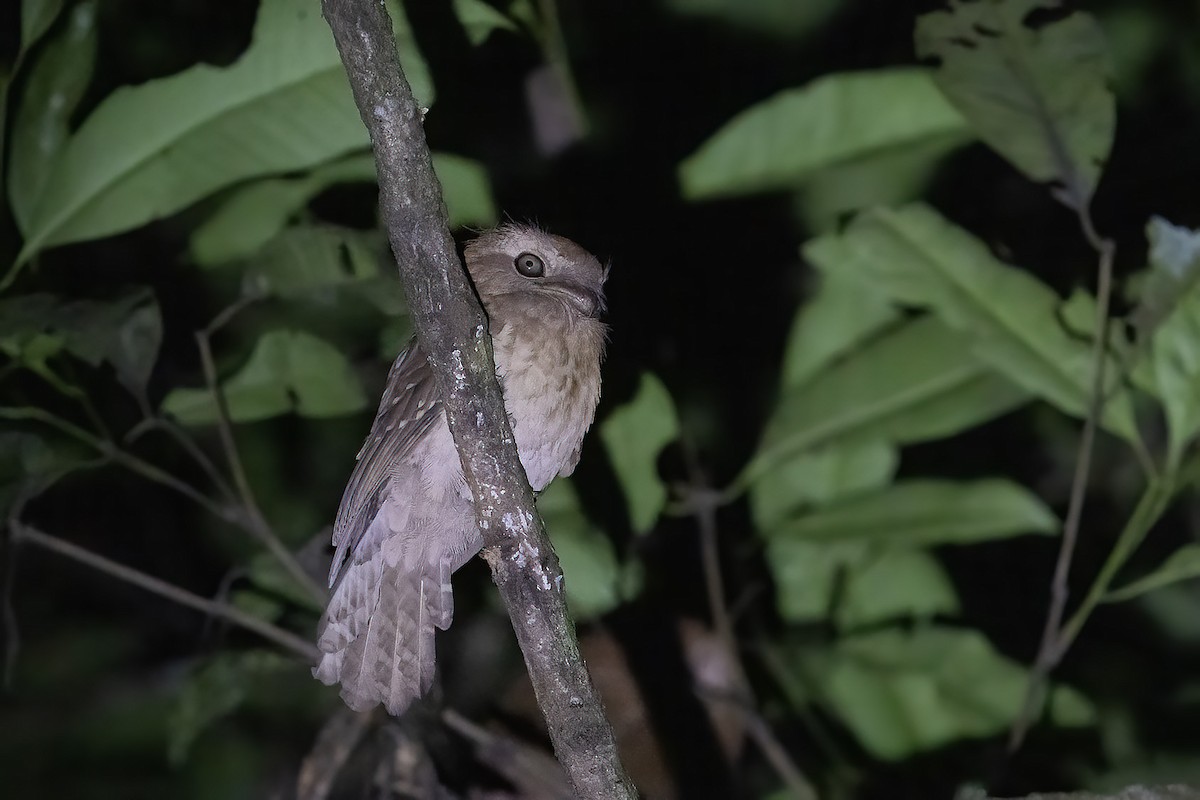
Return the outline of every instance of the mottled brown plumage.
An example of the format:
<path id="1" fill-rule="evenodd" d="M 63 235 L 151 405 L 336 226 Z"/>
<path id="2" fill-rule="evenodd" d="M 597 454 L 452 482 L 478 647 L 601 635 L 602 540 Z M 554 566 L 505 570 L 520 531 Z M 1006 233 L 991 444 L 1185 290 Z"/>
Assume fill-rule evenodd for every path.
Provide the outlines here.
<path id="1" fill-rule="evenodd" d="M 335 554 L 329 583 L 338 584 L 322 622 L 318 645 L 324 656 L 313 674 L 327 684 L 341 683 L 343 699 L 355 710 L 365 710 L 383 702 L 391 714 L 400 714 L 430 687 L 434 674 L 434 628 L 446 629 L 454 617 L 450 575 L 482 549 L 482 538 L 476 526 L 471 494 L 464 479 L 436 385 L 421 347 L 414 341 L 394 362 L 372 429 L 345 491 L 334 528 Z M 466 246 L 466 264 L 489 318 L 498 375 L 522 463 L 534 491 L 542 490 L 558 475 L 570 475 L 578 461 L 582 437 L 592 422 L 599 395 L 605 328 L 598 318 L 604 307 L 602 286 L 607 273 L 596 259 L 572 241 L 527 226 L 509 225 L 483 234 Z"/>

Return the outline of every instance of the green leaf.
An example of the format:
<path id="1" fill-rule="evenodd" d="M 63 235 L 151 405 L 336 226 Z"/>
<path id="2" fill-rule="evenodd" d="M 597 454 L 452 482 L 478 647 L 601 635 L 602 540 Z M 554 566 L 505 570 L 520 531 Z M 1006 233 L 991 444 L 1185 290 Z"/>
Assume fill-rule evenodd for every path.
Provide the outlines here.
<path id="1" fill-rule="evenodd" d="M 121 383 L 135 395 L 143 392 L 156 359 L 162 336 L 161 315 L 153 294 L 148 289 L 130 289 L 113 301 L 67 301 L 46 293 L 0 299 L 0 350 L 35 371 L 41 371 L 48 359 L 66 351 L 93 366 L 106 362 L 112 364 Z"/>
<path id="2" fill-rule="evenodd" d="M 318 613 L 324 610 L 323 605 L 316 602 L 311 592 L 299 583 L 295 577 L 285 568 L 273 554 L 264 552 L 256 555 L 251 559 L 248 569 L 248 576 L 254 585 L 265 592 L 285 599 L 294 605 Z"/>
<path id="3" fill-rule="evenodd" d="M 935 75 L 939 87 L 970 122 L 980 138 L 1033 180 L 1059 184 L 1059 199 L 1076 210 L 1087 207 L 1112 145 L 1115 126 L 1115 100 L 1109 88 L 1110 69 L 1104 39 L 1095 19 L 1081 11 L 1032 29 L 1025 22 L 1033 12 L 1059 8 L 1056 0 L 950 0 L 950 10 L 923 15 L 917 23 L 916 44 L 919 58 L 940 58 L 940 66 Z"/>
<path id="4" fill-rule="evenodd" d="M 287 297 L 327 290 L 340 285 L 381 278 L 381 261 L 387 258 L 386 243 L 378 231 L 360 231 L 329 226 L 297 226 L 284 231 L 261 250 L 246 270 L 246 291 L 254 295 L 268 294 Z M 399 284 L 397 279 L 389 277 L 390 282 Z"/>
<path id="5" fill-rule="evenodd" d="M 63 4 L 63 0 L 21 0 L 21 53 L 27 52 L 48 30 L 61 11 Z"/>
<path id="6" fill-rule="evenodd" d="M 1187 228 L 1175 226 L 1163 218 L 1155 216 L 1147 224 L 1146 232 L 1150 247 L 1149 258 L 1150 270 L 1143 275 L 1137 290 L 1137 304 L 1129 319 L 1136 329 L 1139 340 L 1148 341 L 1161 323 L 1172 314 L 1179 304 L 1200 281 L 1200 234 Z"/>
<path id="7" fill-rule="evenodd" d="M 834 617 L 840 630 L 863 628 L 892 620 L 909 618 L 926 619 L 939 615 L 955 615 L 960 610 L 959 601 L 952 582 L 937 559 L 927 552 L 916 549 L 872 548 L 867 557 L 855 564 L 846 576 Z"/>
<path id="8" fill-rule="evenodd" d="M 0 519 L 8 519 L 15 503 L 29 500 L 48 489 L 63 476 L 86 465 L 84 459 L 68 451 L 60 451 L 57 447 L 53 448 L 41 437 L 24 431 L 2 430 L 0 434 Z"/>
<path id="9" fill-rule="evenodd" d="M 1105 602 L 1122 602 L 1136 598 L 1165 586 L 1194 578 L 1200 576 L 1200 545 L 1191 544 L 1180 547 L 1173 553 L 1155 570 L 1149 574 L 1118 589 L 1110 591 L 1105 597 Z"/>
<path id="10" fill-rule="evenodd" d="M 366 399 L 358 378 L 342 354 L 326 341 L 301 331 L 278 330 L 266 333 L 258 341 L 246 364 L 223 385 L 231 420 L 235 422 L 257 421 L 293 411 L 305 417 L 327 417 L 353 413 L 366 407 Z M 213 424 L 219 416 L 211 394 L 207 389 L 174 389 L 163 400 L 162 410 L 188 425 Z"/>
<path id="11" fill-rule="evenodd" d="M 744 473 L 743 480 L 752 480 L 798 453 L 812 448 L 882 440 L 896 445 L 945 437 L 1006 413 L 1028 401 L 1027 393 L 997 375 L 971 352 L 969 344 L 932 316 L 903 323 L 857 350 L 809 382 L 784 393 L 766 429 L 759 451 Z"/>
<path id="12" fill-rule="evenodd" d="M 796 388 L 811 379 L 830 363 L 843 356 L 864 341 L 899 319 L 900 313 L 886 296 L 836 269 L 831 269 L 816 275 L 819 282 L 816 293 L 798 311 L 787 339 L 782 368 L 782 384 L 785 389 Z M 825 244 L 826 248 L 838 247 L 840 241 L 831 237 Z"/>
<path id="13" fill-rule="evenodd" d="M 498 213 L 493 200 L 491 183 L 486 169 L 480 162 L 457 155 L 437 153 L 433 155 L 434 168 L 443 189 L 451 227 L 477 226 L 484 227 L 494 226 L 498 220 Z"/>
<path id="14" fill-rule="evenodd" d="M 48 177 L 55 166 L 69 134 L 68 123 L 91 80 L 97 48 L 97 11 L 95 2 L 84 2 L 72 9 L 65 29 L 43 48 L 28 77 L 20 106 L 14 115 L 9 162 L 8 196 L 15 220 L 23 233 L 28 233 L 33 214 Z"/>
<path id="15" fill-rule="evenodd" d="M 197 737 L 216 722 L 238 710 L 256 686 L 275 679 L 281 674 L 296 668 L 293 662 L 269 651 L 223 652 L 196 669 L 184 684 L 169 725 L 168 756 L 171 763 L 177 766 L 183 763 Z"/>
<path id="16" fill-rule="evenodd" d="M 87 119 L 63 151 L 35 209 L 19 264 L 46 247 L 108 235 L 169 215 L 222 188 L 247 179 L 305 169 L 367 146 L 368 138 L 355 107 L 340 58 L 318 6 L 306 0 L 263 0 L 251 47 L 236 64 L 222 69 L 200 64 L 180 74 L 115 91 Z M 388 3 L 397 28 L 403 67 L 421 104 L 429 105 L 433 89 L 398 4 Z"/>
<path id="17" fill-rule="evenodd" d="M 799 517 L 771 531 L 774 536 L 813 541 L 850 541 L 879 542 L 908 545 L 963 544 L 1033 533 L 1050 534 L 1057 532 L 1060 522 L 1037 497 L 1019 485 L 999 478 L 969 482 L 930 480 L 910 480 L 897 483 L 870 494 L 861 495 Z"/>
<path id="18" fill-rule="evenodd" d="M 801 453 L 759 476 L 750 489 L 749 500 L 756 527 L 763 534 L 769 534 L 777 525 L 806 507 L 824 505 L 844 497 L 856 495 L 886 486 L 894 476 L 899 458 L 895 447 L 882 441 L 867 441 L 854 444 L 821 448 L 814 451 Z"/>
<path id="19" fill-rule="evenodd" d="M 803 3 L 792 0 L 667 0 L 667 7 L 677 15 L 710 19 L 716 22 L 745 29 L 754 33 L 783 38 L 796 38 L 812 32 L 828 20 L 843 5 L 842 0 L 807 0 Z"/>
<path id="20" fill-rule="evenodd" d="M 496 30 L 520 31 L 516 22 L 483 0 L 452 0 L 455 15 L 463 27 L 469 41 L 475 46 L 482 45 Z"/>
<path id="21" fill-rule="evenodd" d="M 679 177 L 685 197 L 698 199 L 792 188 L 820 170 L 940 141 L 946 148 L 965 142 L 970 136 L 964 119 L 940 96 L 927 71 L 909 67 L 871 72 L 841 73 L 823 77 L 802 88 L 787 90 L 737 115 L 679 165 Z"/>
<path id="22" fill-rule="evenodd" d="M 662 449 L 679 435 L 679 425 L 674 404 L 665 386 L 652 374 L 644 372 L 634 398 L 613 411 L 600 427 L 599 434 L 604 443 L 617 478 L 625 494 L 632 529 L 637 533 L 645 533 L 652 529 L 665 504 L 667 496 L 666 488 L 657 471 L 657 458 Z"/>
<path id="23" fill-rule="evenodd" d="M 1019 715 L 1028 681 L 1026 670 L 997 653 L 983 636 L 977 631 L 924 627 L 908 633 L 897 630 L 885 630 L 844 638 L 828 651 L 799 656 L 819 689 L 819 701 L 847 726 L 871 755 L 892 762 L 964 739 L 1000 734 Z M 1063 686 L 1052 690 L 1051 707 L 1058 711 L 1057 722 L 1078 726 L 1089 724 L 1096 714 L 1086 698 Z"/>
<path id="24" fill-rule="evenodd" d="M 624 597 L 622 571 L 610 539 L 586 518 L 574 489 L 569 480 L 559 479 L 539 495 L 537 503 L 563 570 L 569 606 L 575 619 L 581 621 L 601 616 L 619 605 Z"/>
<path id="25" fill-rule="evenodd" d="M 303 177 L 262 179 L 234 190 L 212 215 L 192 233 L 189 245 L 192 260 L 202 266 L 212 266 L 250 257 L 281 231 L 289 221 L 316 195 L 334 184 L 377 181 L 373 156 L 366 152 L 321 165 Z"/>
<path id="26" fill-rule="evenodd" d="M 822 269 L 841 268 L 855 271 L 858 279 L 891 296 L 898 303 L 929 308 L 957 333 L 949 334 L 970 346 L 980 359 L 1018 385 L 1048 401 L 1066 413 L 1082 418 L 1088 411 L 1092 382 L 1091 345 L 1069 334 L 1057 316 L 1062 299 L 1030 273 L 1007 266 L 995 258 L 984 244 L 925 205 L 916 204 L 899 209 L 880 209 L 858 216 L 842 237 L 842 247 L 854 255 L 838 265 L 822 264 L 818 253 L 805 251 Z M 1107 404 L 1103 422 L 1108 429 L 1129 439 L 1136 436 L 1129 394 L 1118 389 Z M 1109 363 L 1106 374 L 1113 377 L 1119 373 L 1116 363 Z"/>
<path id="27" fill-rule="evenodd" d="M 796 539 L 772 538 L 766 544 L 766 560 L 774 578 L 778 613 L 787 621 L 801 623 L 821 622 L 831 613 L 841 629 L 870 625 L 897 618 L 924 618 L 939 614 L 952 614 L 958 611 L 958 600 L 952 584 L 935 558 L 920 550 L 902 547 L 876 546 L 863 541 L 842 541 L 820 542 Z"/>

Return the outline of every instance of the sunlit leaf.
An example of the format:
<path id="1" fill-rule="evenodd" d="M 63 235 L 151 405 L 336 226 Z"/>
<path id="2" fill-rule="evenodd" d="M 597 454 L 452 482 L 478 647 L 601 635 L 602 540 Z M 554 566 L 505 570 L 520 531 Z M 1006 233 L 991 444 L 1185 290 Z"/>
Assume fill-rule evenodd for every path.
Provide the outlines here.
<path id="1" fill-rule="evenodd" d="M 950 0 L 950 10 L 928 13 L 918 20 L 916 38 L 918 57 L 940 59 L 936 79 L 939 87 L 970 122 L 979 137 L 1036 182 L 1054 182 L 1061 187 L 1060 199 L 1074 209 L 1087 206 L 1112 145 L 1115 126 L 1115 100 L 1109 88 L 1109 66 L 1104 38 L 1094 19 L 1081 11 L 1034 27 L 1027 21 L 1031 13 L 1059 8 L 1056 0 Z"/>
<path id="2" fill-rule="evenodd" d="M 36 205 L 48 177 L 68 136 L 68 123 L 91 80 L 97 46 L 96 23 L 97 13 L 95 2 L 83 2 L 71 10 L 64 30 L 42 49 L 30 72 L 22 96 L 22 101 L 14 116 L 9 159 L 8 195 L 14 218 L 23 232 L 27 232 Z"/>
<path id="3" fill-rule="evenodd" d="M 1066 331 L 1057 315 L 1061 300 L 1050 288 L 1025 271 L 1008 266 L 995 258 L 984 244 L 925 205 L 915 204 L 899 209 L 878 209 L 858 216 L 842 237 L 842 246 L 855 254 L 836 267 L 854 271 L 858 278 L 902 304 L 929 308 L 956 332 L 949 334 L 974 352 L 980 360 L 1015 383 L 1073 416 L 1084 416 L 1088 410 L 1093 378 L 1090 345 Z M 1117 390 L 1107 404 L 1103 422 L 1109 430 L 1129 438 L 1135 436 L 1131 404 L 1127 392 Z M 1118 375 L 1117 365 L 1110 363 L 1106 375 Z"/>
<path id="4" fill-rule="evenodd" d="M 819 689 L 819 702 L 852 731 L 862 746 L 875 757 L 891 761 L 938 748 L 965 738 L 992 736 L 1006 730 L 1019 713 L 1028 684 L 1027 670 L 997 653 L 988 641 L 977 631 L 923 626 L 909 633 L 891 629 L 844 638 L 825 652 L 811 651 L 799 655 Z M 1051 694 L 1052 718 L 1061 724 L 1087 725 L 1096 713 L 1087 699 L 1068 687 L 1057 687 Z"/>
<path id="5" fill-rule="evenodd" d="M 800 88 L 786 91 L 738 114 L 678 167 L 684 195 L 693 199 L 794 188 L 817 171 L 939 141 L 949 147 L 969 139 L 966 123 L 936 89 L 927 71 L 908 67 L 870 72 L 833 74 Z"/>
<path id="6" fill-rule="evenodd" d="M 1105 602 L 1121 602 L 1136 598 L 1171 584 L 1200 577 L 1200 545 L 1190 544 L 1181 547 L 1169 556 L 1159 567 L 1149 574 L 1120 588 L 1109 592 L 1105 597 Z"/>
<path id="7" fill-rule="evenodd" d="M 201 64 L 174 76 L 115 91 L 94 111 L 68 143 L 49 178 L 33 215 L 19 263 L 46 247 L 113 234 L 170 214 L 220 189 L 246 179 L 304 169 L 367 146 L 368 138 L 350 94 L 346 74 L 318 5 L 302 0 L 263 0 L 251 46 L 238 62 L 224 69 Z M 398 4 L 388 3 L 397 28 L 401 61 L 420 103 L 428 106 L 432 93 L 429 77 Z"/>
<path id="8" fill-rule="evenodd" d="M 753 479 L 798 453 L 815 447 L 879 440 L 900 444 L 942 438 L 984 422 L 1027 403 L 1028 393 L 997 375 L 971 351 L 970 344 L 932 316 L 904 323 L 853 352 L 813 380 L 783 394 L 763 436 L 759 451 L 747 469 L 744 478 Z"/>
<path id="9" fill-rule="evenodd" d="M 674 404 L 665 386 L 652 374 L 644 373 L 634 398 L 612 412 L 600 427 L 599 434 L 606 447 L 613 468 L 625 494 L 632 530 L 644 534 L 652 528 L 666 502 L 667 492 L 656 465 L 660 451 L 679 435 L 679 425 Z"/>
<path id="10" fill-rule="evenodd" d="M 988 479 L 970 482 L 931 480 L 908 480 L 804 514 L 770 531 L 773 536 L 814 541 L 864 541 L 907 545 L 961 544 L 1033 533 L 1050 534 L 1058 530 L 1059 520 L 1035 495 L 1018 485 L 1002 479 Z"/>
<path id="11" fill-rule="evenodd" d="M 245 366 L 222 384 L 231 420 L 237 422 L 255 421 L 291 412 L 308 417 L 325 417 L 353 413 L 366 407 L 366 398 L 358 378 L 343 355 L 327 342 L 302 331 L 278 330 L 266 333 L 258 340 Z M 212 424 L 218 417 L 215 403 L 208 389 L 174 389 L 163 400 L 162 410 L 186 425 Z"/>
<path id="12" fill-rule="evenodd" d="M 759 476 L 751 487 L 749 496 L 752 513 L 757 529 L 766 534 L 802 508 L 824 505 L 844 497 L 858 495 L 886 485 L 894 476 L 899 458 L 895 447 L 883 441 L 865 441 L 860 443 L 822 448 L 798 454 Z"/>
<path id="13" fill-rule="evenodd" d="M 586 518 L 573 487 L 567 479 L 559 479 L 539 495 L 537 504 L 563 569 L 568 603 L 573 616 L 580 621 L 600 616 L 615 608 L 623 599 L 622 569 L 610 539 Z"/>

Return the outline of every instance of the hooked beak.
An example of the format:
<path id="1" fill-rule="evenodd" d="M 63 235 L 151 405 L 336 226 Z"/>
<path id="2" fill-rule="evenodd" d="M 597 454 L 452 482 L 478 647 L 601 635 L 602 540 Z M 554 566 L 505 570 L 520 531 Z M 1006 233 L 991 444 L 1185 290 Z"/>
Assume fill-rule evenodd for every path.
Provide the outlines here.
<path id="1" fill-rule="evenodd" d="M 583 317 L 597 319 L 607 310 L 605 300 L 602 292 L 573 283 L 547 281 L 541 285 L 546 290 L 556 295 L 567 303 Z"/>

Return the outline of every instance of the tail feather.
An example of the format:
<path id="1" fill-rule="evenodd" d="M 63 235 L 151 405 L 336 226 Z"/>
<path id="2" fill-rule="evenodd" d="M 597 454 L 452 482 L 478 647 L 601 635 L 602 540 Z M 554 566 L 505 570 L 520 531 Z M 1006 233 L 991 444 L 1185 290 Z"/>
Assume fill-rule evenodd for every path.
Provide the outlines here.
<path id="1" fill-rule="evenodd" d="M 412 702 L 430 689 L 435 675 L 435 627 L 448 628 L 453 616 L 449 559 L 441 557 L 417 559 L 417 563 L 386 565 L 383 553 L 377 552 L 370 560 L 349 566 L 329 605 L 318 642 L 323 656 L 313 675 L 326 684 L 342 683 L 342 697 L 353 710 L 367 710 L 382 702 L 393 715 L 401 714 Z"/>

